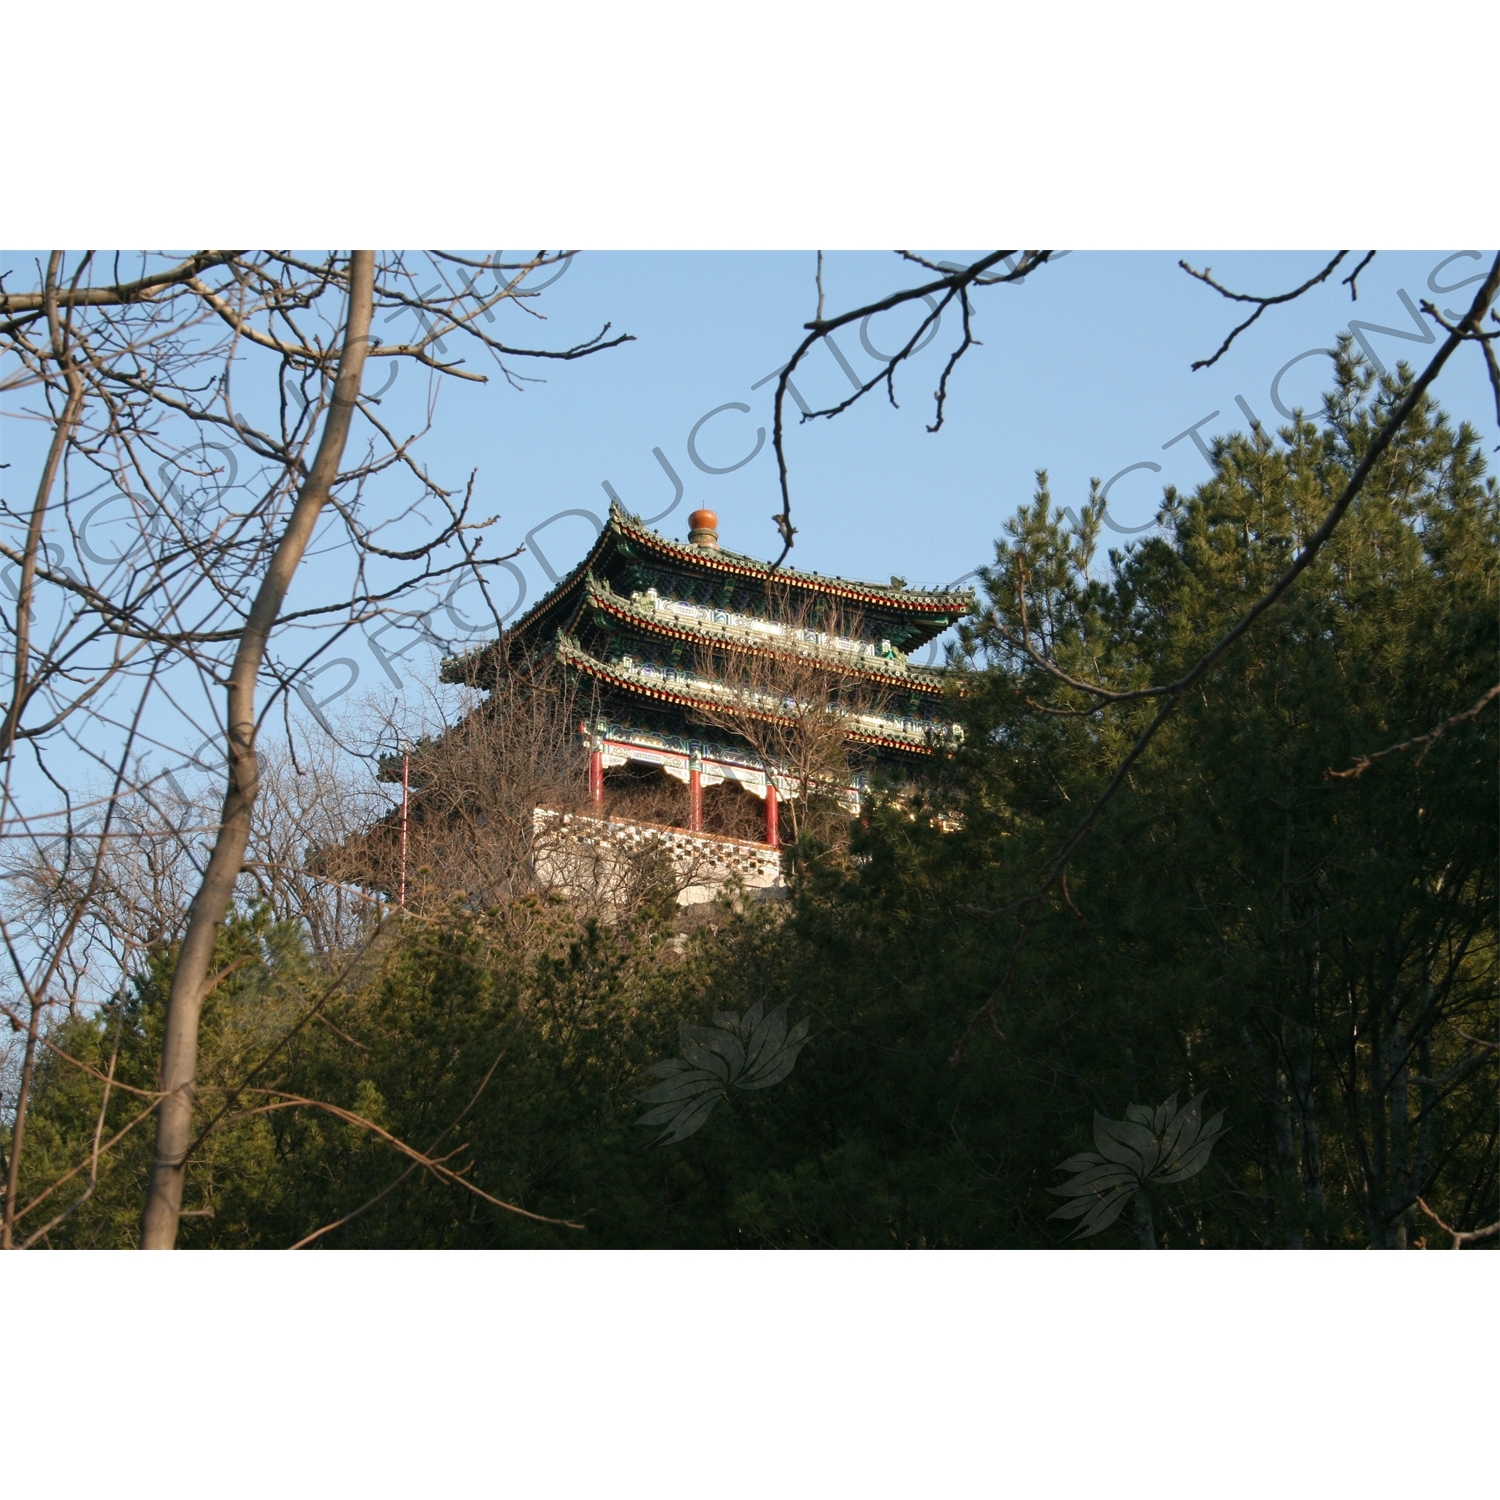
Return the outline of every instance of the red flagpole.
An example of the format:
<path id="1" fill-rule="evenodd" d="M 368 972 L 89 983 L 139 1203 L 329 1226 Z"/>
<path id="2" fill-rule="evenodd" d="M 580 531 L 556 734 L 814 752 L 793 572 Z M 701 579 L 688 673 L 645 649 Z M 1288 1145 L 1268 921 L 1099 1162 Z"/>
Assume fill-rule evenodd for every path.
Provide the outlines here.
<path id="1" fill-rule="evenodd" d="M 407 880 L 409 782 L 409 751 L 403 748 L 403 768 L 400 836 L 400 863 L 398 905 L 404 908 L 406 902 Z"/>

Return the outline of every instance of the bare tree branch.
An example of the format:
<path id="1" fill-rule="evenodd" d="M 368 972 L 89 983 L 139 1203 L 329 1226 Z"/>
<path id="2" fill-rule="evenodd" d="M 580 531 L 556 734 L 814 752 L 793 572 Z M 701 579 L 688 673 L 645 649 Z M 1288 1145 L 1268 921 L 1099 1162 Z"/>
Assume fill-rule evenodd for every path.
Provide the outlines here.
<path id="1" fill-rule="evenodd" d="M 1359 756 L 1351 768 L 1341 771 L 1327 770 L 1324 779 L 1351 779 L 1359 777 L 1376 761 L 1420 746 L 1424 747 L 1416 762 L 1419 766 L 1430 749 L 1447 731 L 1461 723 L 1475 718 L 1493 701 L 1500 696 L 1500 683 L 1488 689 L 1470 709 L 1455 714 L 1426 733 L 1377 752 Z"/>
<path id="2" fill-rule="evenodd" d="M 1212 357 L 1192 363 L 1193 372 L 1213 365 L 1225 354 L 1239 335 L 1255 323 L 1268 308 L 1294 300 L 1326 279 L 1347 255 L 1349 251 L 1345 250 L 1337 253 L 1322 270 L 1292 291 L 1271 296 L 1237 293 L 1226 288 L 1213 279 L 1210 266 L 1201 271 L 1194 270 L 1184 259 L 1178 263 L 1189 275 L 1211 287 L 1228 300 L 1256 304 L 1256 310 L 1229 333 Z M 1374 255 L 1371 251 L 1349 280 L 1350 285 Z"/>
<path id="3" fill-rule="evenodd" d="M 784 437 L 784 403 L 790 376 L 816 343 L 841 327 L 910 302 L 935 297 L 939 300 L 899 352 L 887 360 L 879 374 L 861 383 L 852 396 L 831 407 L 804 413 L 801 421 L 838 416 L 883 382 L 893 405 L 895 368 L 910 358 L 926 333 L 940 319 L 942 311 L 957 297 L 964 309 L 963 339 L 947 363 L 934 396 L 936 411 L 929 432 L 937 432 L 943 423 L 948 377 L 960 357 L 971 345 L 969 287 L 1019 282 L 1050 258 L 1052 251 L 1024 251 L 1018 264 L 1002 276 L 985 277 L 985 271 L 1017 254 L 1013 251 L 996 251 L 963 268 L 944 270 L 939 279 L 890 294 L 884 298 L 827 320 L 820 315 L 805 326 L 810 330 L 780 373 L 775 392 L 773 414 L 773 447 L 777 460 L 782 509 L 773 519 L 782 538 L 783 549 L 773 566 L 778 568 L 792 548 L 796 529 L 792 524 L 789 482 Z M 903 251 L 904 257 L 930 269 L 939 269 Z"/>
<path id="4" fill-rule="evenodd" d="M 1458 1231 L 1447 1223 L 1419 1197 L 1415 1200 L 1418 1207 L 1444 1231 L 1452 1236 L 1452 1249 L 1461 1249 L 1467 1244 L 1500 1234 L 1500 1221 L 1480 1229 L 1471 1231 Z"/>

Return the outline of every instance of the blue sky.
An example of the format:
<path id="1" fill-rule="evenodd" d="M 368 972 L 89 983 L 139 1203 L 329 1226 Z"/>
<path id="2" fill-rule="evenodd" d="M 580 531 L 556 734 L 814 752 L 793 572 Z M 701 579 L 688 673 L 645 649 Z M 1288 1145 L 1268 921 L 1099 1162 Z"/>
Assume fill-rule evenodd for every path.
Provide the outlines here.
<path id="1" fill-rule="evenodd" d="M 1212 354 L 1240 311 L 1179 270 L 1177 252 L 1073 252 L 1019 284 L 977 292 L 976 346 L 955 371 L 944 429 L 930 435 L 933 386 L 958 333 L 956 316 L 897 378 L 898 410 L 877 391 L 838 419 L 793 425 L 789 442 L 798 568 L 855 578 L 949 585 L 989 559 L 994 537 L 1046 467 L 1059 505 L 1078 505 L 1092 477 L 1114 481 L 1106 545 L 1121 545 L 1150 520 L 1164 484 L 1190 489 L 1210 472 L 1195 440 L 1249 425 L 1239 402 L 1274 429 L 1286 408 L 1316 409 L 1330 378 L 1324 350 L 1351 320 L 1415 332 L 1404 298 L 1465 308 L 1473 292 L 1455 288 L 1480 268 L 1467 252 L 1383 253 L 1362 273 L 1357 304 L 1336 281 L 1264 316 L 1212 370 L 1192 372 L 1192 361 Z M 508 614 L 537 600 L 585 551 L 595 532 L 584 512 L 603 517 L 609 484 L 629 508 L 650 519 L 673 505 L 675 473 L 684 493 L 656 529 L 683 537 L 691 509 L 715 509 L 724 546 L 765 558 L 780 550 L 770 517 L 779 503 L 769 434 L 774 379 L 816 308 L 813 252 L 580 253 L 534 303 L 502 310 L 492 332 L 557 348 L 591 336 L 606 322 L 635 341 L 573 363 L 515 361 L 523 386 L 443 381 L 419 455 L 437 480 L 459 490 L 475 472 L 475 513 L 500 516 L 484 549 L 491 556 L 531 543 L 499 577 L 494 596 Z M 293 711 L 310 729 L 309 701 L 336 720 L 355 707 L 424 700 L 436 677 L 436 658 L 406 616 L 352 631 L 322 657 L 323 670 Z M 826 309 L 831 315 L 927 278 L 889 253 L 834 251 L 825 257 Z M 1186 254 L 1235 288 L 1270 293 L 1297 285 L 1327 261 L 1319 253 Z M 1435 390 L 1450 412 L 1477 424 L 1490 451 L 1500 439 L 1480 360 L 1467 350 L 1450 362 Z M 839 333 L 838 353 L 862 377 L 878 367 L 868 350 L 897 349 L 920 315 L 909 307 Z M 347 588 L 352 557 L 345 545 L 308 557 L 294 588 L 293 607 L 325 602 Z M 427 379 L 407 365 L 383 395 L 382 415 L 403 432 L 422 426 L 428 405 Z M 181 698 L 195 724 L 160 722 L 158 757 L 179 763 L 209 735 L 218 705 Z M 840 400 L 851 388 L 834 352 L 815 347 L 795 382 L 814 407 Z M 6 423 L 7 493 L 25 492 L 45 433 L 39 425 Z M 476 642 L 494 634 L 472 584 L 431 620 L 437 632 L 463 644 L 462 622 L 472 620 Z M 1373 331 L 1365 335 L 1382 361 L 1421 360 L 1432 346 Z M 368 515 L 409 502 L 398 471 L 371 490 Z M 410 333 L 399 321 L 377 329 L 388 340 Z M 317 642 L 284 641 L 289 661 Z M 965 259 L 975 252 L 933 250 L 929 257 Z"/>
<path id="2" fill-rule="evenodd" d="M 1465 308 L 1472 292 L 1434 293 L 1428 278 L 1453 251 L 1383 254 L 1361 275 L 1358 303 L 1337 283 L 1265 315 L 1212 370 L 1191 372 L 1192 361 L 1212 354 L 1240 311 L 1179 270 L 1177 253 L 1075 252 L 1016 287 L 992 287 L 976 295 L 978 338 L 955 375 L 944 429 L 929 435 L 935 380 L 958 329 L 954 317 L 898 380 L 899 411 L 877 392 L 838 419 L 801 424 L 790 437 L 797 567 L 847 576 L 943 584 L 985 561 L 1003 520 L 1032 493 L 1034 469 L 1048 468 L 1057 501 L 1077 505 L 1093 475 L 1105 481 L 1133 464 L 1159 463 L 1121 476 L 1111 494 L 1111 519 L 1127 530 L 1147 524 L 1165 483 L 1190 489 L 1210 472 L 1191 435 L 1164 447 L 1213 411 L 1200 436 L 1248 427 L 1237 396 L 1269 427 L 1285 421 L 1272 404 L 1271 381 L 1295 355 L 1328 346 L 1351 319 L 1415 331 L 1398 293 Z M 769 438 L 772 382 L 756 385 L 788 358 L 815 306 L 812 253 L 585 253 L 535 304 L 549 316 L 536 330 L 557 343 L 588 335 L 607 320 L 637 341 L 581 362 L 545 368 L 546 382 L 515 392 L 502 384 L 446 389 L 426 459 L 451 482 L 477 467 L 479 510 L 502 515 L 495 537 L 513 546 L 560 509 L 604 511 L 607 480 L 630 508 L 649 518 L 671 505 L 674 486 L 653 452 L 658 447 L 684 486 L 683 500 L 657 529 L 684 536 L 688 511 L 704 505 L 720 513 L 722 544 L 761 557 L 775 556 L 776 474 Z M 824 257 L 828 312 L 857 306 L 915 278 L 894 256 L 862 251 Z M 1298 284 L 1327 260 L 1316 253 L 1187 255 L 1236 288 L 1270 293 Z M 1493 406 L 1478 358 L 1454 359 L 1436 387 L 1440 400 L 1496 441 Z M 1327 360 L 1317 355 L 1287 369 L 1276 392 L 1282 406 L 1316 408 L 1329 382 Z M 574 516 L 546 525 L 534 540 L 556 571 L 572 565 L 593 534 L 589 522 Z M 797 384 L 814 406 L 840 399 L 852 388 L 831 351 L 814 349 Z M 896 349 L 919 315 L 903 310 L 876 319 L 864 333 L 874 349 Z M 1384 361 L 1420 360 L 1426 346 L 1371 332 L 1369 340 Z M 707 474 L 688 453 L 689 433 L 707 413 L 737 402 L 702 425 L 695 446 L 704 465 L 725 469 L 754 452 L 760 429 L 768 434 L 755 457 L 729 474 Z M 861 376 L 877 368 L 854 327 L 837 336 L 839 351 Z M 550 585 L 540 558 L 522 557 L 528 604 Z M 1436 273 L 1436 287 L 1453 287 L 1479 266 L 1465 256 Z"/>

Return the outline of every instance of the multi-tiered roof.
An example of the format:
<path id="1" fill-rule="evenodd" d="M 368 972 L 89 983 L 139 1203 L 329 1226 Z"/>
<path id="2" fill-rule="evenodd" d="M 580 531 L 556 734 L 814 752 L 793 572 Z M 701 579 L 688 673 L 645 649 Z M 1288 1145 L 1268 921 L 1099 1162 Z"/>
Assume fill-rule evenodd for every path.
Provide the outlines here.
<path id="1" fill-rule="evenodd" d="M 489 685 L 502 665 L 523 666 L 554 659 L 594 689 L 612 759 L 659 759 L 654 751 L 707 753 L 712 760 L 745 761 L 734 745 L 708 745 L 699 725 L 705 712 L 722 722 L 726 696 L 733 695 L 737 710 L 756 712 L 741 686 L 731 689 L 715 679 L 712 663 L 716 649 L 747 656 L 816 658 L 846 681 L 866 680 L 877 708 L 850 715 L 847 738 L 877 760 L 927 754 L 953 732 L 943 708 L 944 673 L 912 663 L 910 653 L 928 643 L 973 607 L 972 593 L 850 581 L 771 565 L 719 547 L 712 512 L 696 512 L 687 543 L 662 537 L 613 504 L 606 525 L 586 557 L 498 641 L 446 666 L 445 678 Z M 780 709 L 769 695 L 762 716 L 775 719 Z"/>

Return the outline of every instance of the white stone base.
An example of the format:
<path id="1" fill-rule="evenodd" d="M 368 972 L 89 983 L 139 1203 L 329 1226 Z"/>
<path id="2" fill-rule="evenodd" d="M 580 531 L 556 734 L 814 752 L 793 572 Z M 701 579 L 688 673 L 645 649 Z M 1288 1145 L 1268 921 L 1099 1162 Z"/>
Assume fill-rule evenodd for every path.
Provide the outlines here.
<path id="1" fill-rule="evenodd" d="M 636 866 L 632 856 L 650 849 L 662 849 L 671 863 L 678 905 L 689 906 L 713 900 L 734 877 L 754 899 L 784 892 L 785 883 L 779 851 L 766 844 L 630 820 L 602 818 L 538 807 L 534 809 L 533 826 L 536 839 L 535 868 L 542 882 L 563 894 L 592 896 L 607 901 L 624 899 Z"/>

